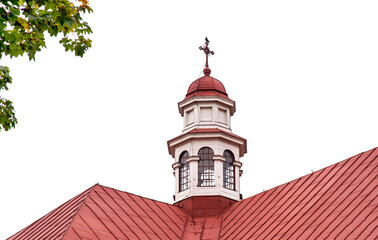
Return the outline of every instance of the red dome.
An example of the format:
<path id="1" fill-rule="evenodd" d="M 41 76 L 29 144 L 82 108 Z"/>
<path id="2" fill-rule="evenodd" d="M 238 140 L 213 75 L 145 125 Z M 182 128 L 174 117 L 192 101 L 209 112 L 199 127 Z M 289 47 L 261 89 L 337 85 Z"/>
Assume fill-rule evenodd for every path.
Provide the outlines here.
<path id="1" fill-rule="evenodd" d="M 224 85 L 218 80 L 214 78 L 207 75 L 204 76 L 196 80 L 189 86 L 185 100 L 186 99 L 187 99 L 194 96 L 215 96 L 213 95 L 221 96 L 225 98 L 229 99 L 226 92 Z"/>

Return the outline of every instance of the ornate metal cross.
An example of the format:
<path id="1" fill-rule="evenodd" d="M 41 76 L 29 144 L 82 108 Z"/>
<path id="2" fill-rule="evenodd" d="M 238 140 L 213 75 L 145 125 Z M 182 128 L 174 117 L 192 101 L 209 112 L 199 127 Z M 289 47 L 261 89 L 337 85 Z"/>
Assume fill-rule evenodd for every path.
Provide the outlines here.
<path id="1" fill-rule="evenodd" d="M 206 55 L 206 68 L 208 68 L 209 67 L 208 62 L 208 56 L 209 54 L 214 55 L 214 53 L 212 50 L 211 52 L 208 46 L 209 44 L 209 39 L 208 41 L 207 36 L 205 39 L 206 43 L 205 41 L 205 46 L 200 46 L 199 49 L 202 50 L 203 50 Z"/>

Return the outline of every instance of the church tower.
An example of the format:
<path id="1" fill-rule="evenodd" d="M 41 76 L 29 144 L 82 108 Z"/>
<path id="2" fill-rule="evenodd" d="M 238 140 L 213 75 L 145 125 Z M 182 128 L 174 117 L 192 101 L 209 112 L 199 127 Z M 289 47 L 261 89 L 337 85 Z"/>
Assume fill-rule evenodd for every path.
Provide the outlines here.
<path id="1" fill-rule="evenodd" d="M 224 85 L 218 80 L 210 76 L 211 72 L 208 63 L 208 54 L 215 54 L 209 48 L 209 42 L 206 38 L 205 45 L 199 48 L 206 53 L 206 66 L 204 70 L 204 76 L 191 83 L 184 99 L 178 103 L 178 108 L 184 122 L 182 134 L 168 141 L 168 147 L 169 153 L 174 159 L 173 169 L 176 183 L 175 196 L 176 205 L 188 208 L 195 215 L 205 216 L 213 215 L 223 207 L 227 207 L 234 202 L 241 200 L 240 188 L 241 164 L 240 158 L 247 152 L 246 139 L 233 134 L 231 128 L 231 117 L 235 112 L 235 102 L 229 98 Z"/>

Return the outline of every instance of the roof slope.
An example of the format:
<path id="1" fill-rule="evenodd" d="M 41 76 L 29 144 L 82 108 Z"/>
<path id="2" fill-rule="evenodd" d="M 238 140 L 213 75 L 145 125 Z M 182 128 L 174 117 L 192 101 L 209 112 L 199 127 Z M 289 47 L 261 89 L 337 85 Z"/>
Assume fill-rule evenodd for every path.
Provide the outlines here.
<path id="1" fill-rule="evenodd" d="M 377 216 L 378 194 L 377 185 L 378 147 L 323 169 L 251 197 L 234 204 L 219 217 L 199 218 L 193 219 L 178 207 L 99 185 L 94 186 L 75 197 L 24 229 L 8 239 L 56 239 L 60 240 L 117 239 L 222 239 L 375 239 L 378 234 L 378 221 Z"/>
<path id="2" fill-rule="evenodd" d="M 82 193 L 73 198 L 30 225 L 9 238 L 10 239 L 61 239 L 64 234 L 72 221 L 83 202 L 91 191 L 93 186 Z"/>
<path id="3" fill-rule="evenodd" d="M 220 96 L 225 98 L 229 100 L 228 95 L 222 82 L 217 79 L 207 75 L 203 76 L 203 77 L 199 78 L 193 82 L 191 84 L 188 89 L 186 96 L 184 100 L 194 96 Z"/>
<path id="4" fill-rule="evenodd" d="M 378 202 L 377 179 L 378 147 L 308 175 L 269 190 L 234 204 L 223 215 L 220 239 L 374 239 L 378 234 L 377 206 Z"/>
<path id="5" fill-rule="evenodd" d="M 169 204 L 156 201 L 145 198 L 99 185 L 96 185 L 57 208 L 44 217 L 40 219 L 8 239 L 55 239 L 59 240 L 92 239 L 104 239 L 108 240 L 115 239 L 180 239 L 183 231 L 186 220 L 186 215 L 177 207 Z"/>

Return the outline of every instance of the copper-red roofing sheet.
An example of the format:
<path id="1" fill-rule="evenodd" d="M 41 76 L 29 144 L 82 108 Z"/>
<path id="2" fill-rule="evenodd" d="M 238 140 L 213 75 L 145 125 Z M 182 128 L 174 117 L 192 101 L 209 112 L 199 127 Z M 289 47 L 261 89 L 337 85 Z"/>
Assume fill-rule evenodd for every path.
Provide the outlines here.
<path id="1" fill-rule="evenodd" d="M 360 154 L 331 166 L 259 194 L 235 204 L 223 214 L 223 220 L 220 239 L 373 239 L 378 236 L 377 203 L 377 184 L 378 149 L 376 148 Z"/>
<path id="2" fill-rule="evenodd" d="M 323 169 L 261 193 L 234 204 L 218 217 L 193 218 L 178 207 L 99 185 L 94 186 L 75 197 L 24 229 L 8 239 L 107 239 L 213 239 L 375 239 L 378 235 L 378 224 L 377 215 L 378 195 L 377 185 L 378 147 Z"/>
<path id="3" fill-rule="evenodd" d="M 224 86 L 220 81 L 212 77 L 208 76 L 204 76 L 196 80 L 190 85 L 188 89 L 187 94 L 189 94 L 195 91 L 208 90 L 214 90 L 227 94 Z"/>
<path id="4" fill-rule="evenodd" d="M 172 205 L 145 198 L 99 185 L 98 184 L 74 198 L 10 238 L 11 239 L 81 239 L 179 239 L 182 234 L 186 220 L 186 214 L 177 207 Z"/>
<path id="5" fill-rule="evenodd" d="M 192 82 L 188 89 L 187 94 L 185 99 L 187 99 L 194 96 L 220 96 L 229 99 L 226 92 L 224 85 L 218 80 L 212 77 L 206 75 Z"/>
<path id="6" fill-rule="evenodd" d="M 8 239 L 62 239 L 62 237 L 73 220 L 80 207 L 86 198 L 89 193 L 91 192 L 92 188 L 89 189 L 78 195 L 43 217 L 17 233 Z"/>

